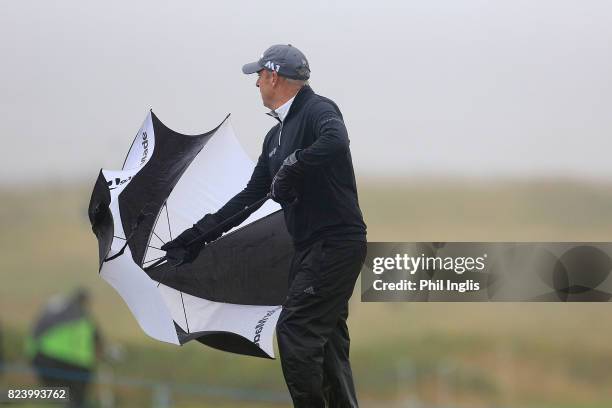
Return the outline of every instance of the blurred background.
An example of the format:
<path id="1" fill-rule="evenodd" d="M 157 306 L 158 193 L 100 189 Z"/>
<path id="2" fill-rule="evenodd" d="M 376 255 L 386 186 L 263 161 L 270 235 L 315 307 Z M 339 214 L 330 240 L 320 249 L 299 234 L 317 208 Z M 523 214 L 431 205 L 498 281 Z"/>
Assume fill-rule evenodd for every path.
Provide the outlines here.
<path id="1" fill-rule="evenodd" d="M 31 387 L 38 383 L 30 367 L 26 344 L 40 313 L 54 295 L 71 295 L 79 286 L 90 291 L 89 308 L 103 342 L 89 399 L 91 406 L 222 407 L 284 407 L 289 405 L 279 363 L 226 354 L 194 343 L 180 348 L 156 342 L 142 333 L 121 298 L 97 274 L 97 245 L 85 212 L 99 168 L 117 169 L 150 107 L 168 127 L 186 134 L 202 133 L 216 126 L 228 112 L 243 148 L 255 160 L 266 132 L 274 123 L 266 114 L 253 78 L 241 75 L 241 65 L 257 59 L 271 43 L 292 43 L 309 57 L 312 89 L 338 102 L 348 126 L 361 203 L 371 241 L 609 241 L 612 236 L 612 114 L 612 5 L 604 0 L 578 1 L 350 1 L 297 3 L 150 1 L 88 3 L 62 0 L 51 2 L 22 0 L 0 4 L 0 135 L 3 147 L 0 170 L 0 388 Z M 362 407 L 457 407 L 600 408 L 612 406 L 612 326 L 608 304 L 544 304 L 360 303 L 358 287 L 351 303 L 352 362 Z"/>

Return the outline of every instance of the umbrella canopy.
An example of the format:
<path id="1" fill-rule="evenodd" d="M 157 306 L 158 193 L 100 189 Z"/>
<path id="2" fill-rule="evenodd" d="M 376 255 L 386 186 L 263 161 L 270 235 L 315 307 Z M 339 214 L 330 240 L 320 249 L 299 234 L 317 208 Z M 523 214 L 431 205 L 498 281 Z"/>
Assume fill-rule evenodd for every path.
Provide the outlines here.
<path id="1" fill-rule="evenodd" d="M 204 134 L 189 136 L 170 130 L 150 111 L 136 136 L 120 171 L 101 170 L 92 193 L 88 214 L 99 243 L 100 274 L 123 298 L 143 330 L 152 338 L 175 344 L 182 344 L 193 339 L 222 350 L 255 356 L 274 358 L 273 334 L 287 290 L 287 275 L 293 248 L 278 204 L 268 201 L 238 226 L 207 246 L 193 263 L 176 267 L 167 263 L 152 267 L 166 253 L 159 248 L 191 226 L 205 214 L 215 212 L 247 184 L 254 164 L 243 151 L 234 135 L 228 116 L 218 127 Z"/>

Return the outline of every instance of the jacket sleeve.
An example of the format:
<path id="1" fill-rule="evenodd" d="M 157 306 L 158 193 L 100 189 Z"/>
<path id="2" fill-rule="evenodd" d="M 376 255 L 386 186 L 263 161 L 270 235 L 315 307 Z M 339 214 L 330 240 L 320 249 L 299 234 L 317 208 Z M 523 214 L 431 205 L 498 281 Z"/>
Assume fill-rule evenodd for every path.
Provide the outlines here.
<path id="1" fill-rule="evenodd" d="M 339 155 L 345 153 L 349 148 L 349 142 L 348 133 L 340 113 L 329 103 L 322 103 L 313 107 L 313 117 L 312 117 L 315 140 L 311 145 L 299 151 L 297 156 L 299 162 L 307 166 L 320 166 L 329 164 Z"/>
<path id="2" fill-rule="evenodd" d="M 270 187 L 271 181 L 268 168 L 268 160 L 265 148 L 266 144 L 264 141 L 264 146 L 248 183 L 246 187 L 227 202 L 215 215 L 216 221 L 221 222 L 242 210 L 268 194 Z M 227 231 L 243 222 L 251 214 L 248 214 L 243 217 L 240 217 L 229 225 L 223 228 L 223 232 Z"/>

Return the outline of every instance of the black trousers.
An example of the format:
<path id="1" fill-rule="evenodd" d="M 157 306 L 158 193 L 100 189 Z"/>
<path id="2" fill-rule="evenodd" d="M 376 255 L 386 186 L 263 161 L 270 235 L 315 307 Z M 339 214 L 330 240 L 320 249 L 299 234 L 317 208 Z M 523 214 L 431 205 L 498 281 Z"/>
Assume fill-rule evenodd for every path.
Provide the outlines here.
<path id="1" fill-rule="evenodd" d="M 327 407 L 338 408 L 358 406 L 349 358 L 350 339 L 346 321 L 348 317 L 348 303 L 366 255 L 366 242 L 324 239 L 303 250 L 296 251 L 289 276 L 289 289 L 287 298 L 277 324 L 277 336 L 283 373 L 295 407 L 322 408 Z"/>
<path id="2" fill-rule="evenodd" d="M 49 387 L 69 387 L 69 400 L 64 407 L 73 408 L 82 408 L 87 406 L 87 401 L 88 389 L 94 373 L 92 369 L 88 369 L 71 364 L 39 354 L 33 359 L 33 365 L 40 383 L 44 386 Z"/>

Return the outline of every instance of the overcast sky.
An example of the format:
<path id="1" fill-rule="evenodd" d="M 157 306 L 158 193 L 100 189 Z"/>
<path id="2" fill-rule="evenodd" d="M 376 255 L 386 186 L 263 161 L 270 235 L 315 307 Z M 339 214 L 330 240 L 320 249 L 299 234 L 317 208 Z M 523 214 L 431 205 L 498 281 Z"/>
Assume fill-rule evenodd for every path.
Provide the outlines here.
<path id="1" fill-rule="evenodd" d="M 304 2 L 108 1 L 100 2 L 4 0 L 0 6 L 0 133 L 2 140 L 0 183 L 32 181 L 94 181 L 99 168 L 120 168 L 126 151 L 150 107 L 167 126 L 184 133 L 201 133 L 217 125 L 229 111 L 239 140 L 252 158 L 257 157 L 264 134 L 275 122 L 265 114 L 254 79 L 240 73 L 242 64 L 258 59 L 265 48 L 274 43 L 292 43 L 307 55 L 312 71 L 311 83 L 315 91 L 336 100 L 343 112 L 349 131 L 355 167 L 360 177 L 438 175 L 504 177 L 564 176 L 612 180 L 612 3 L 608 1 L 515 0 L 509 1 L 312 1 Z"/>

